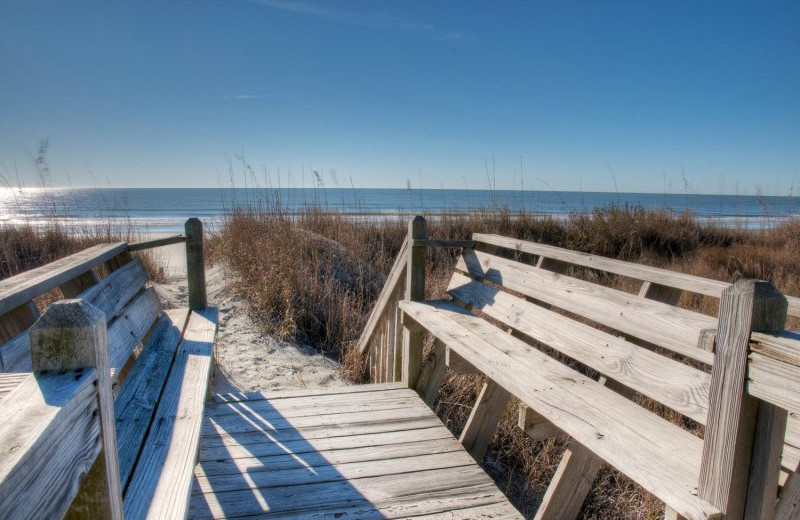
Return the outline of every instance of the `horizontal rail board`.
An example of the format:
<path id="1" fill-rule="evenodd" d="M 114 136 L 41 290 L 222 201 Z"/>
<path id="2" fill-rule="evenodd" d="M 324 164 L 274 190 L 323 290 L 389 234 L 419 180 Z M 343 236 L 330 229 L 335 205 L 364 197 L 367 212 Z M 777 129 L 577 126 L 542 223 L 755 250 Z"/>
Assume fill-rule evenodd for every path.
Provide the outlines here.
<path id="1" fill-rule="evenodd" d="M 183 235 L 172 236 L 137 242 L 129 244 L 128 249 L 129 251 L 134 252 L 159 247 L 186 242 L 186 237 Z"/>
<path id="2" fill-rule="evenodd" d="M 776 334 L 752 333 L 751 338 L 750 353 L 748 359 L 747 390 L 750 395 L 766 401 L 785 409 L 792 413 L 800 413 L 800 333 L 787 331 Z"/>
<path id="3" fill-rule="evenodd" d="M 109 244 L 100 244 L 53 262 L 0 281 L 0 316 L 22 305 L 72 279 L 81 274 L 127 250 L 128 244 L 121 242 Z"/>

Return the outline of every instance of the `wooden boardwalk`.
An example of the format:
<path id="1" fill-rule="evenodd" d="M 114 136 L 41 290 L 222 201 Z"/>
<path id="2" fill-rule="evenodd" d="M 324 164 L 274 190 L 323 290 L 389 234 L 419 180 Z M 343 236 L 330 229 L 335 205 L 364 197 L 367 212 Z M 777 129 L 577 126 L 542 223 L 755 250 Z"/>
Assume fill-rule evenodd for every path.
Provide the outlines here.
<path id="1" fill-rule="evenodd" d="M 276 519 L 314 518 L 378 519 L 419 518 L 456 519 L 519 519 L 523 518 L 416 393 L 396 383 L 390 383 L 317 390 L 218 395 L 207 406 L 189 511 L 189 518 L 230 518 L 243 516 Z"/>

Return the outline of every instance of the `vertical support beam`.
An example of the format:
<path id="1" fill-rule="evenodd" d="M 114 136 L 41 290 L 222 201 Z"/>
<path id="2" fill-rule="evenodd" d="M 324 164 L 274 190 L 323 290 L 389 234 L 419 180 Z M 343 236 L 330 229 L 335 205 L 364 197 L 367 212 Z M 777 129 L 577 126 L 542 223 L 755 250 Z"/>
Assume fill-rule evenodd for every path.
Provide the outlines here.
<path id="1" fill-rule="evenodd" d="M 203 229 L 202 222 L 197 218 L 190 218 L 185 223 L 187 270 L 188 291 L 189 299 L 189 306 L 192 311 L 207 307 L 206 285 L 204 262 Z"/>
<path id="2" fill-rule="evenodd" d="M 409 246 L 405 300 L 420 301 L 424 300 L 425 278 L 425 262 L 427 246 L 420 242 L 427 239 L 426 222 L 422 216 L 416 216 L 409 224 L 408 236 Z M 403 337 L 403 381 L 410 388 L 416 388 L 419 379 L 422 366 L 423 335 L 421 331 L 411 330 L 405 327 Z"/>
<path id="3" fill-rule="evenodd" d="M 720 306 L 719 330 L 716 356 L 712 371 L 709 410 L 704 442 L 698 491 L 699 496 L 720 509 L 728 520 L 743 519 L 758 411 L 758 400 L 744 393 L 750 335 L 752 331 L 771 333 L 782 329 L 786 320 L 787 302 L 780 292 L 769 283 L 752 280 L 740 280 L 723 291 Z"/>
<path id="4" fill-rule="evenodd" d="M 576 518 L 590 490 L 595 477 L 602 466 L 602 460 L 585 447 L 572 439 L 563 456 L 556 472 L 543 498 L 542 503 L 535 516 L 535 520 L 564 520 Z"/>
<path id="5" fill-rule="evenodd" d="M 518 424 L 519 428 L 526 432 L 529 437 L 535 441 L 542 441 L 554 437 L 564 436 L 565 434 L 561 430 L 546 419 L 537 412 L 520 402 L 518 410 Z"/>
<path id="6" fill-rule="evenodd" d="M 433 408 L 440 387 L 445 378 L 447 369 L 446 362 L 446 345 L 436 338 L 434 343 L 433 350 L 428 361 L 424 366 L 416 390 L 429 407 Z"/>
<path id="7" fill-rule="evenodd" d="M 486 379 L 461 435 L 459 441 L 476 461 L 481 462 L 497 426 L 503 415 L 511 396 L 508 392 L 493 381 Z"/>
<path id="8" fill-rule="evenodd" d="M 78 369 L 88 367 L 96 367 L 98 382 L 97 396 L 102 444 L 102 450 L 83 482 L 80 489 L 67 514 L 67 518 L 89 518 L 123 520 L 122 497 L 108 353 L 106 317 L 102 311 L 82 300 L 63 300 L 53 304 L 31 329 L 31 353 L 33 371 Z"/>
<path id="9" fill-rule="evenodd" d="M 778 492 L 778 484 L 781 468 L 781 460 L 783 449 L 788 415 L 787 411 L 767 402 L 761 401 L 759 405 L 746 503 L 745 518 L 752 520 L 769 520 L 773 518 L 777 502 Z"/>
<path id="10" fill-rule="evenodd" d="M 775 511 L 774 520 L 792 520 L 797 519 L 800 515 L 800 473 L 796 472 L 790 473 L 781 493 L 779 502 Z M 796 469 L 800 472 L 800 466 Z"/>

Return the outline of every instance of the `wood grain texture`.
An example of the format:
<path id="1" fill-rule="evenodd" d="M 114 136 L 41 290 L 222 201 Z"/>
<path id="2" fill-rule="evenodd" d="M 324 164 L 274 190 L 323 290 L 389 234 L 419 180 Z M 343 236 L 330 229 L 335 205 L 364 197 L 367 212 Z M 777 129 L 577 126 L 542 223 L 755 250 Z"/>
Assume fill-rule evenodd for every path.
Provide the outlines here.
<path id="1" fill-rule="evenodd" d="M 129 520 L 145 518 L 180 518 L 185 517 L 197 454 L 205 401 L 212 363 L 213 347 L 217 329 L 217 308 L 206 308 L 191 313 L 183 337 L 157 409 L 147 441 L 138 462 L 125 497 L 125 518 Z"/>
<path id="2" fill-rule="evenodd" d="M 796 520 L 800 515 L 800 474 L 796 471 L 790 474 L 782 490 L 778 504 L 775 510 L 774 520 Z M 800 467 L 796 467 L 795 470 L 800 470 Z"/>
<path id="3" fill-rule="evenodd" d="M 495 235 L 475 233 L 472 237 L 474 241 L 553 259 L 645 281 L 718 298 L 726 287 L 728 283 L 634 263 L 609 258 L 511 238 Z"/>
<path id="4" fill-rule="evenodd" d="M 751 331 L 772 332 L 782 329 L 786 316 L 786 299 L 769 283 L 750 280 L 740 280 L 723 292 L 721 303 L 716 358 L 712 371 L 709 412 L 706 428 L 698 494 L 726 513 L 726 519 L 736 520 L 743 517 L 744 513 L 758 404 L 756 400 L 745 393 L 745 379 L 747 367 L 747 357 Z"/>
<path id="5" fill-rule="evenodd" d="M 32 375 L 14 389 L 0 404 L 0 414 L 3 418 L 0 428 L 0 517 L 11 520 L 29 520 L 33 518 L 60 518 L 64 516 L 77 492 L 82 479 L 87 473 L 101 449 L 99 419 L 97 415 L 96 383 L 97 373 L 94 368 L 53 373 Z"/>
<path id="6" fill-rule="evenodd" d="M 542 441 L 554 437 L 565 436 L 564 432 L 547 420 L 537 412 L 521 402 L 518 407 L 518 427 L 524 431 L 533 441 Z"/>
<path id="7" fill-rule="evenodd" d="M 768 403 L 762 402 L 759 406 L 753 448 L 744 518 L 758 520 L 772 520 L 777 502 L 782 453 L 784 445 L 787 417 L 786 411 Z"/>
<path id="8" fill-rule="evenodd" d="M 124 265 L 107 276 L 96 284 L 81 292 L 78 297 L 87 301 L 105 313 L 108 321 L 114 318 L 145 285 L 149 278 L 139 259 L 133 259 L 132 261 Z"/>
<path id="9" fill-rule="evenodd" d="M 154 289 L 150 287 L 141 293 L 123 309 L 117 317 L 108 324 L 109 359 L 113 378 L 128 364 L 134 350 L 140 343 L 162 312 L 161 306 Z"/>
<path id="10" fill-rule="evenodd" d="M 447 369 L 446 360 L 446 347 L 441 341 L 434 341 L 434 345 L 430 356 L 425 364 L 416 390 L 426 404 L 433 409 L 440 388 L 446 376 Z"/>
<path id="11" fill-rule="evenodd" d="M 121 481 L 124 489 L 128 484 L 153 416 L 175 356 L 189 313 L 188 309 L 167 310 L 157 324 L 137 360 L 121 387 L 115 401 L 115 416 Z"/>
<path id="12" fill-rule="evenodd" d="M 470 279 L 458 273 L 454 273 L 447 292 L 458 301 L 476 309 L 521 333 L 558 351 L 614 380 L 703 424 L 706 422 L 710 375 L 567 317 Z"/>
<path id="13" fill-rule="evenodd" d="M 405 328 L 403 334 L 403 354 L 402 381 L 406 383 L 409 388 L 416 388 L 422 368 L 423 346 L 423 336 L 421 332 Z M 410 245 L 407 258 L 405 299 L 411 301 L 423 301 L 425 296 L 425 264 L 427 249 L 426 245 Z M 409 224 L 407 241 L 411 244 L 416 240 L 427 240 L 426 222 L 423 217 L 417 215 Z"/>
<path id="14" fill-rule="evenodd" d="M 572 439 L 563 455 L 559 465 L 536 513 L 535 520 L 570 520 L 576 518 L 590 490 L 595 477 L 602 467 L 602 459 L 598 458 L 593 452 Z"/>
<path id="15" fill-rule="evenodd" d="M 0 373 L 0 402 L 2 402 L 3 398 L 11 392 L 15 388 L 29 377 L 34 377 L 29 373 Z"/>
<path id="16" fill-rule="evenodd" d="M 511 394 L 488 378 L 483 385 L 460 436 L 459 441 L 465 449 L 477 462 L 481 462 L 489 444 L 511 398 Z"/>
<path id="17" fill-rule="evenodd" d="M 701 330 L 716 327 L 716 320 L 708 316 L 642 298 L 620 291 L 562 275 L 551 273 L 525 264 L 475 251 L 465 251 L 457 263 L 457 269 L 551 305 L 587 318 L 634 337 L 667 349 L 708 365 L 712 364 L 714 357 L 712 353 L 697 348 Z"/>
<path id="18" fill-rule="evenodd" d="M 0 314 L 4 314 L 13 309 L 22 305 L 70 280 L 81 273 L 98 265 L 127 249 L 127 243 L 115 243 L 113 244 L 101 244 L 40 267 L 0 281 Z"/>
<path id="19" fill-rule="evenodd" d="M 748 394 L 781 407 L 795 414 L 800 413 L 800 334 L 795 332 L 783 331 L 775 334 L 753 333 L 748 359 L 747 388 Z"/>
<path id="20" fill-rule="evenodd" d="M 479 368 L 483 373 L 607 462 L 630 477 L 687 518 L 712 518 L 720 516 L 719 510 L 695 495 L 703 442 L 680 428 L 667 422 L 508 334 L 499 334 L 492 325 L 448 301 L 401 302 L 405 320 L 411 320 L 424 327 Z"/>

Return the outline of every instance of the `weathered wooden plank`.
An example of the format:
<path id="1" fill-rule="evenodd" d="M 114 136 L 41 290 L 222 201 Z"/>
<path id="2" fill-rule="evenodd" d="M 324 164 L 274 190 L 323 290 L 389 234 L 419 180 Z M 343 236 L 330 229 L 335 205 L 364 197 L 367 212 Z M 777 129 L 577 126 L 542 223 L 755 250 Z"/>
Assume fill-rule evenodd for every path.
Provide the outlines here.
<path id="1" fill-rule="evenodd" d="M 424 327 L 479 368 L 486 375 L 607 462 L 630 477 L 687 518 L 711 518 L 719 515 L 719 511 L 694 494 L 702 450 L 702 441 L 684 430 L 660 418 L 508 334 L 498 335 L 492 325 L 448 301 L 430 301 L 425 303 L 401 302 L 405 320 L 411 320 Z"/>
<path id="2" fill-rule="evenodd" d="M 311 471 L 317 467 L 333 466 L 348 463 L 377 461 L 431 455 L 441 453 L 463 452 L 462 447 L 451 436 L 442 437 L 417 441 L 404 442 L 398 438 L 392 438 L 393 444 L 383 444 L 340 449 L 317 450 L 309 446 L 302 446 L 301 451 L 284 450 L 268 456 L 218 459 L 202 461 L 195 471 L 196 476 L 212 477 L 218 475 L 244 474 L 252 470 L 259 471 L 280 471 L 304 467 Z"/>
<path id="3" fill-rule="evenodd" d="M 400 479 L 395 475 L 390 475 L 324 483 L 270 488 L 257 494 L 263 499 L 258 501 L 251 489 L 217 493 L 209 489 L 204 495 L 212 518 L 243 516 L 263 513 L 267 507 L 270 513 L 304 510 L 317 503 L 320 497 L 326 497 L 326 507 L 336 507 L 360 505 L 366 502 L 377 504 L 396 498 L 416 496 L 447 490 L 461 489 L 475 493 L 495 493 L 496 488 L 481 469 L 475 466 L 414 472 L 411 478 Z M 189 515 L 194 518 L 207 517 L 199 507 L 199 502 L 193 499 Z"/>
<path id="4" fill-rule="evenodd" d="M 300 431 L 306 428 L 314 428 L 326 427 L 330 430 L 334 430 L 339 427 L 351 427 L 360 423 L 372 423 L 378 421 L 388 424 L 406 421 L 404 420 L 436 416 L 426 407 L 409 407 L 405 405 L 390 405 L 389 409 L 381 410 L 379 406 L 354 412 L 332 413 L 321 413 L 310 416 L 302 416 L 289 419 L 278 414 L 271 418 L 266 418 L 256 414 L 249 415 L 253 420 L 257 420 L 263 436 L 266 432 L 270 434 L 280 430 L 293 430 Z M 204 426 L 210 426 L 229 434 L 252 431 L 253 427 L 250 421 L 243 420 L 241 415 L 223 415 L 212 418 L 205 418 L 203 422 Z M 242 415 L 247 416 L 245 411 Z M 208 433 L 204 430 L 203 435 Z"/>
<path id="5" fill-rule="evenodd" d="M 576 518 L 589 491 L 596 475 L 602 467 L 602 460 L 576 441 L 572 440 L 563 455 L 561 461 L 536 513 L 535 520 L 567 520 Z"/>
<path id="6" fill-rule="evenodd" d="M 182 235 L 176 235 L 172 236 L 131 243 L 128 246 L 128 250 L 132 252 L 144 250 L 159 247 L 186 242 L 186 236 Z"/>
<path id="7" fill-rule="evenodd" d="M 518 413 L 518 427 L 524 431 L 530 437 L 535 441 L 542 441 L 554 437 L 565 436 L 564 432 L 547 420 L 537 412 L 524 404 L 520 403 Z"/>
<path id="8" fill-rule="evenodd" d="M 407 259 L 405 299 L 411 301 L 422 301 L 425 297 L 425 264 L 427 249 L 424 245 L 413 245 L 414 240 L 422 240 L 427 239 L 426 222 L 423 217 L 417 215 L 409 224 L 408 232 L 409 250 Z M 403 354 L 402 381 L 406 383 L 409 388 L 416 388 L 421 373 L 423 352 L 423 336 L 421 332 L 405 328 L 403 334 Z"/>
<path id="9" fill-rule="evenodd" d="M 647 300 L 624 292 L 535 268 L 525 264 L 475 251 L 465 251 L 458 261 L 457 268 L 478 277 L 546 303 L 580 315 L 624 333 L 711 366 L 714 358 L 712 353 L 697 348 L 701 330 L 716 327 L 717 323 L 714 318 L 654 301 Z"/>
<path id="10" fill-rule="evenodd" d="M 382 318 L 393 295 L 400 285 L 405 283 L 407 266 L 408 241 L 406 238 L 403 243 L 388 276 L 383 289 L 376 302 L 359 339 L 357 348 L 361 353 L 365 352 L 374 333 L 376 327 Z"/>
<path id="11" fill-rule="evenodd" d="M 753 445 L 752 457 L 744 518 L 766 520 L 772 520 L 777 502 L 779 481 L 781 466 L 781 455 L 783 450 L 787 416 L 786 411 L 768 403 L 759 403 L 757 422 Z"/>
<path id="12" fill-rule="evenodd" d="M 114 520 L 123 520 L 122 491 L 120 481 L 113 413 L 113 399 L 109 365 L 105 314 L 85 301 L 73 299 L 60 301 L 51 305 L 31 330 L 31 359 L 34 372 L 57 371 L 94 368 L 96 375 L 96 398 L 102 444 L 102 449 L 82 483 L 79 492 L 70 505 L 66 518 L 106 518 Z"/>
<path id="13" fill-rule="evenodd" d="M 0 401 L 26 379 L 33 376 L 29 373 L 0 373 Z"/>
<path id="14" fill-rule="evenodd" d="M 481 462 L 489 444 L 511 398 L 510 393 L 488 378 L 483 385 L 462 432 L 459 441 L 465 449 L 476 461 Z"/>
<path id="15" fill-rule="evenodd" d="M 60 518 L 64 516 L 77 492 L 80 481 L 88 471 L 101 449 L 99 419 L 97 415 L 96 390 L 94 386 L 97 376 L 95 368 L 32 376 L 19 385 L 0 404 L 0 416 L 4 417 L 0 425 L 0 517 L 7 519 Z"/>
<path id="16" fill-rule="evenodd" d="M 125 497 L 125 518 L 129 520 L 143 518 L 174 518 L 183 517 L 187 508 L 194 467 L 196 461 L 205 399 L 212 365 L 213 345 L 217 329 L 217 308 L 207 308 L 191 313 L 183 338 L 171 370 L 150 431 Z"/>
<path id="17" fill-rule="evenodd" d="M 710 375 L 567 317 L 480 283 L 454 272 L 448 291 L 451 296 L 524 334 L 564 354 L 614 380 L 703 424 L 706 420 Z M 504 333 L 498 329 L 497 334 Z"/>
<path id="18" fill-rule="evenodd" d="M 447 370 L 446 357 L 446 347 L 441 341 L 435 341 L 430 357 L 424 366 L 416 391 L 430 408 L 433 408 L 437 395 L 446 375 Z"/>
<path id="19" fill-rule="evenodd" d="M 206 489 L 212 489 L 215 494 L 239 490 L 256 489 L 262 490 L 275 487 L 296 486 L 351 480 L 389 475 L 395 475 L 398 479 L 409 478 L 403 474 L 442 469 L 451 469 L 469 467 L 474 468 L 474 461 L 461 450 L 430 454 L 418 454 L 414 457 L 392 458 L 386 457 L 380 460 L 362 461 L 338 464 L 334 466 L 329 464 L 309 467 L 297 460 L 293 467 L 275 471 L 266 470 L 262 468 L 250 468 L 247 472 L 247 479 L 242 478 L 242 473 L 219 474 L 208 477 L 201 471 L 197 472 L 193 493 L 201 493 Z"/>
<path id="20" fill-rule="evenodd" d="M 786 482 L 780 495 L 780 499 L 775 510 L 774 520 L 796 520 L 800 514 L 800 474 L 796 471 L 790 474 Z M 800 467 L 795 467 L 795 469 L 800 470 Z"/>
<path id="21" fill-rule="evenodd" d="M 407 387 L 398 382 L 391 382 L 382 384 L 370 384 L 343 386 L 338 387 L 269 391 L 242 392 L 219 394 L 214 394 L 211 400 L 215 403 L 226 403 L 256 400 L 267 400 L 274 401 L 279 399 L 283 399 L 297 397 L 339 395 L 358 393 L 378 393 L 388 389 L 404 389 Z"/>
<path id="22" fill-rule="evenodd" d="M 80 293 L 78 297 L 87 301 L 105 313 L 108 321 L 114 318 L 145 285 L 149 278 L 139 259 L 134 259 L 113 272 L 93 286 Z"/>
<path id="23" fill-rule="evenodd" d="M 109 359 L 113 377 L 115 381 L 117 376 L 123 369 L 129 361 L 134 350 L 140 343 L 162 312 L 161 305 L 153 288 L 148 288 L 140 294 L 121 311 L 119 315 L 108 324 Z"/>
<path id="24" fill-rule="evenodd" d="M 127 243 L 115 243 L 113 244 L 101 244 L 40 267 L 0 281 L 0 315 L 27 303 L 38 296 L 47 292 L 65 282 L 127 249 Z"/>
<path id="25" fill-rule="evenodd" d="M 545 257 L 599 270 L 687 291 L 719 298 L 722 292 L 729 284 L 725 282 L 704 278 L 677 272 L 609 258 L 511 238 L 495 235 L 475 233 L 472 237 L 474 241 Z"/>
<path id="26" fill-rule="evenodd" d="M 306 429 L 301 433 L 294 431 L 277 432 L 266 438 L 262 432 L 251 432 L 251 434 L 228 435 L 221 431 L 216 437 L 206 436 L 201 438 L 200 460 L 204 462 L 217 460 L 272 456 L 288 453 L 299 454 L 329 450 L 340 450 L 359 447 L 382 446 L 408 442 L 423 441 L 435 439 L 449 439 L 456 442 L 451 433 L 442 427 L 441 422 L 429 417 L 406 422 L 401 426 L 376 423 L 363 424 L 341 429 L 329 435 L 331 429 L 321 428 L 313 430 Z"/>
<path id="27" fill-rule="evenodd" d="M 115 401 L 115 415 L 121 480 L 124 490 L 129 481 L 146 435 L 171 366 L 188 317 L 188 309 L 167 310 L 155 327 L 140 355 L 121 387 Z"/>
<path id="28" fill-rule="evenodd" d="M 710 393 L 709 416 L 706 428 L 698 493 L 725 513 L 727 519 L 735 520 L 743 517 L 748 484 L 758 402 L 745 393 L 748 347 L 751 331 L 770 332 L 782 329 L 786 318 L 786 299 L 769 283 L 750 280 L 739 280 L 723 292 L 720 308 L 719 330 L 716 357 L 713 367 Z"/>

